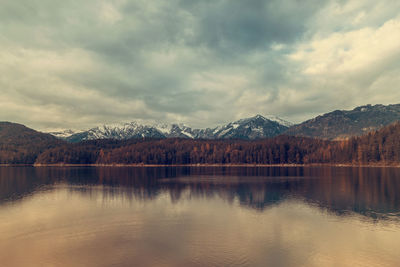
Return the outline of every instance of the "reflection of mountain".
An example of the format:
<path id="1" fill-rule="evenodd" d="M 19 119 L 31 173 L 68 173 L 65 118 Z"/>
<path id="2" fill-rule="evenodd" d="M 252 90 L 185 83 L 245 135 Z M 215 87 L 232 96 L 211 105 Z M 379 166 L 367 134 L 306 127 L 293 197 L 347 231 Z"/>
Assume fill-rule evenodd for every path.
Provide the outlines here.
<path id="1" fill-rule="evenodd" d="M 239 167 L 227 167 L 209 168 L 205 167 L 155 168 L 131 168 L 127 167 L 119 168 L 34 168 L 30 167 L 16 168 L 0 168 L 0 202 L 16 200 L 57 184 L 74 185 L 70 189 L 80 188 L 79 192 L 86 195 L 99 186 L 111 197 L 123 194 L 127 199 L 150 200 L 157 198 L 161 193 L 168 193 L 173 201 L 179 201 L 183 197 L 204 198 L 217 196 L 230 202 L 237 199 L 241 205 L 253 208 L 261 211 L 269 206 L 291 198 L 303 200 L 340 215 L 345 215 L 351 213 L 357 213 L 373 218 L 382 219 L 400 215 L 400 197 L 398 193 L 400 189 L 400 169 L 392 168 L 335 168 L 331 167 L 323 168 L 302 167 L 292 168 L 266 167 L 245 168 Z"/>

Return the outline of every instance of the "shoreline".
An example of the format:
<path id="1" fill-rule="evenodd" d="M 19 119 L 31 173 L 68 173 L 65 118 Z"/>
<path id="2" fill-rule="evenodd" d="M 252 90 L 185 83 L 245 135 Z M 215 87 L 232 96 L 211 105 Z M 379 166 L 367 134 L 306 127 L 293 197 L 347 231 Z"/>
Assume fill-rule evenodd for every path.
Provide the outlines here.
<path id="1" fill-rule="evenodd" d="M 0 167 L 383 167 L 400 168 L 400 164 L 344 164 L 324 163 L 302 164 L 68 164 L 58 163 L 56 164 L 0 164 Z"/>

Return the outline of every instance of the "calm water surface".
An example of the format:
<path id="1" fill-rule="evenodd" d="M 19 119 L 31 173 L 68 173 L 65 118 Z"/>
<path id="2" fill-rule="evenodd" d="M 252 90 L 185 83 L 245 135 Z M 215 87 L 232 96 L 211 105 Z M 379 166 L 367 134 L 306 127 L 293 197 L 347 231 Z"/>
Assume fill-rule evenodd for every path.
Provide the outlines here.
<path id="1" fill-rule="evenodd" d="M 188 168 L 70 168 L 0 167 L 0 266 L 400 266 L 400 168 L 323 168 L 315 167 L 271 168 L 264 167 L 244 168 L 240 167 L 218 168 L 193 167 Z"/>

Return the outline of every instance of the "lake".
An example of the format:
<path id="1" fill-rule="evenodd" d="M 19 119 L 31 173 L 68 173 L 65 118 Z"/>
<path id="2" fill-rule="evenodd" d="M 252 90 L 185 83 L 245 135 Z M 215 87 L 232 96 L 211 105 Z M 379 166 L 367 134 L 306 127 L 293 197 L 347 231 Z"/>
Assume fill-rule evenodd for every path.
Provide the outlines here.
<path id="1" fill-rule="evenodd" d="M 0 266 L 400 266 L 400 168 L 326 167 L 35 167 L 0 167 Z"/>

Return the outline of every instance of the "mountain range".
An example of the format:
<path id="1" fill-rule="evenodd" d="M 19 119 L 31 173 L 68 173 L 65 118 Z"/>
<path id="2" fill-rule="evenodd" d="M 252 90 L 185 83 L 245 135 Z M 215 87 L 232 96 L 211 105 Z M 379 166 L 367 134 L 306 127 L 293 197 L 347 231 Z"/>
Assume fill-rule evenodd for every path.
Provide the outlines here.
<path id="1" fill-rule="evenodd" d="M 53 135 L 36 131 L 20 124 L 8 122 L 0 122 L 0 164 L 146 164 L 155 164 L 256 163 L 262 164 L 301 163 L 375 163 L 390 164 L 400 162 L 399 143 L 399 136 L 400 123 L 393 123 L 400 120 L 400 105 L 367 105 L 350 110 L 334 111 L 293 126 L 258 115 L 250 118 L 239 120 L 216 128 L 194 129 L 183 125 L 173 124 L 165 124 L 143 125 L 135 122 L 121 125 L 108 125 L 76 133 L 69 131 L 58 133 Z M 363 135 L 348 142 L 333 142 L 329 140 L 338 140 L 359 135 Z M 244 141 L 276 136 L 277 137 L 249 142 Z M 181 138 L 179 142 L 176 138 Z"/>
<path id="2" fill-rule="evenodd" d="M 286 131 L 292 124 L 289 122 L 273 116 L 266 117 L 259 115 L 254 116 L 254 117 L 243 119 L 220 126 L 212 128 L 198 129 L 194 129 L 182 124 L 141 124 L 137 122 L 133 122 L 121 124 L 104 125 L 79 132 L 74 132 L 70 130 L 49 133 L 59 138 L 71 142 L 78 142 L 86 140 L 105 139 L 114 139 L 121 140 L 135 138 L 174 138 L 209 139 L 238 139 L 251 140 L 276 136 Z"/>
<path id="3" fill-rule="evenodd" d="M 276 116 L 267 116 L 257 115 L 253 117 L 242 119 L 216 127 L 200 129 L 192 128 L 183 124 L 166 124 L 162 123 L 152 124 L 142 124 L 137 122 L 133 122 L 121 124 L 114 124 L 98 126 L 87 130 L 76 132 L 69 130 L 58 132 L 51 132 L 50 134 L 64 140 L 71 142 L 78 142 L 86 140 L 105 139 L 113 139 L 122 140 L 134 138 L 170 138 L 174 137 L 179 138 L 202 139 L 235 139 L 252 140 L 273 137 L 282 134 L 331 140 L 338 140 L 361 135 L 379 129 L 396 121 L 400 120 L 400 104 L 390 105 L 379 105 L 368 105 L 357 107 L 352 110 L 336 110 L 295 125 Z"/>

